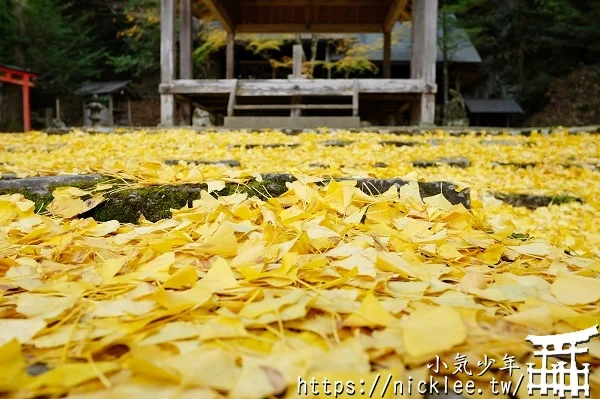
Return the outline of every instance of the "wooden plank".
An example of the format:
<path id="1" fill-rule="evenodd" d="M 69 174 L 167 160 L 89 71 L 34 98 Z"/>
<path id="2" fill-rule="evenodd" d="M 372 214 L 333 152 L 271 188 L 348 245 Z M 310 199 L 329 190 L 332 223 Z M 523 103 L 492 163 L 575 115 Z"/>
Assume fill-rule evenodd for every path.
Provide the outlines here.
<path id="1" fill-rule="evenodd" d="M 411 66 L 411 78 L 424 81 L 426 84 L 435 85 L 436 79 L 437 43 L 437 28 L 438 0 L 420 0 L 413 3 L 412 43 Z M 412 104 L 412 123 L 415 125 L 432 125 L 435 121 L 435 95 L 424 92 L 417 101 Z"/>
<path id="2" fill-rule="evenodd" d="M 354 104 L 261 104 L 259 105 L 235 105 L 234 108 L 236 110 L 280 110 L 295 109 L 310 110 L 329 109 L 333 110 L 337 109 L 344 110 L 354 110 Z"/>
<path id="3" fill-rule="evenodd" d="M 301 44 L 297 44 L 293 46 L 293 78 L 298 79 L 302 77 L 302 68 L 304 56 L 304 53 L 303 48 Z"/>
<path id="4" fill-rule="evenodd" d="M 209 10 L 211 14 L 223 27 L 228 33 L 233 33 L 235 26 L 233 22 L 226 9 L 222 5 L 221 1 L 215 0 L 203 0 L 205 5 Z"/>
<path id="5" fill-rule="evenodd" d="M 113 126 L 115 124 L 114 115 L 114 102 L 113 97 L 111 94 L 108 99 L 108 122 L 109 126 Z"/>
<path id="6" fill-rule="evenodd" d="M 179 126 L 191 126 L 193 123 L 193 106 L 192 102 L 189 98 L 185 97 L 178 101 L 180 107 L 180 111 Z"/>
<path id="7" fill-rule="evenodd" d="M 270 80 L 239 80 L 238 85 L 238 96 L 292 96 L 296 95 L 305 96 L 315 95 L 334 96 L 353 96 L 354 81 L 343 79 L 317 79 L 313 80 L 303 79 L 272 79 Z M 359 93 L 372 94 L 406 94 L 437 93 L 437 84 L 428 83 L 420 79 L 358 79 L 358 87 Z M 231 92 L 232 80 L 222 79 L 224 80 L 177 80 L 173 82 L 160 85 L 160 94 L 220 94 L 227 95 Z"/>
<path id="8" fill-rule="evenodd" d="M 279 129 L 314 129 L 326 126 L 330 128 L 340 128 L 347 129 L 360 127 L 360 118 L 349 116 L 337 116 L 315 117 L 306 116 L 302 117 L 275 117 L 271 116 L 267 117 L 243 117 L 238 116 L 234 117 L 227 117 L 224 121 L 224 127 L 230 129 L 260 129 L 264 128 Z"/>
<path id="9" fill-rule="evenodd" d="M 391 32 L 387 31 L 383 33 L 384 37 L 384 44 L 383 53 L 384 57 L 383 62 L 383 75 L 385 79 L 391 79 L 391 52 L 392 48 L 391 43 Z"/>
<path id="10" fill-rule="evenodd" d="M 302 44 L 297 44 L 293 46 L 293 68 L 292 79 L 303 79 L 303 68 L 304 52 Z M 300 105 L 301 100 L 299 96 L 292 96 L 292 105 L 295 106 L 291 108 L 290 115 L 292 117 L 300 117 L 302 114 L 301 108 L 297 107 L 297 105 Z M 308 10 L 308 7 L 305 8 Z"/>
<path id="11" fill-rule="evenodd" d="M 235 42 L 233 33 L 227 33 L 226 56 L 226 79 L 235 79 Z"/>
<path id="12" fill-rule="evenodd" d="M 30 100 L 30 95 L 29 76 L 24 74 L 23 79 L 22 93 L 23 115 L 23 121 L 24 131 L 27 132 L 31 130 L 31 123 Z M 112 103 L 112 96 L 111 98 L 111 105 Z"/>
<path id="13" fill-rule="evenodd" d="M 175 51 L 174 47 L 175 25 L 175 19 L 174 0 L 161 0 L 161 83 L 167 83 L 172 82 L 175 78 Z"/>
<path id="14" fill-rule="evenodd" d="M 249 7 L 261 6 L 259 7 L 267 6 L 271 7 L 275 6 L 280 7 L 307 6 L 307 0 L 244 0 L 243 5 Z M 325 0 L 323 5 L 330 6 L 360 6 L 387 5 L 389 4 L 389 0 Z M 316 6 L 317 1 L 315 1 Z"/>
<path id="15" fill-rule="evenodd" d="M 174 47 L 175 27 L 175 19 L 174 0 L 161 0 L 161 84 L 171 84 L 175 79 L 175 51 Z M 173 95 L 161 95 L 161 125 L 166 126 L 173 126 L 175 111 L 175 105 Z"/>
<path id="16" fill-rule="evenodd" d="M 363 23 L 349 24 L 333 24 L 313 24 L 308 26 L 305 24 L 242 24 L 236 25 L 236 33 L 374 33 L 383 32 L 383 24 L 367 24 Z"/>
<path id="17" fill-rule="evenodd" d="M 239 80 L 235 79 L 231 88 L 228 104 L 228 116 L 234 116 L 234 112 L 236 101 L 238 85 L 238 81 Z"/>
<path id="18" fill-rule="evenodd" d="M 60 102 L 60 98 L 58 97 L 56 97 L 55 101 L 56 113 L 56 117 L 59 121 L 61 119 Z"/>
<path id="19" fill-rule="evenodd" d="M 193 50 L 192 31 L 192 15 L 191 4 L 192 0 L 180 0 L 180 66 L 180 79 L 193 79 L 193 67 L 192 54 Z"/>
<path id="20" fill-rule="evenodd" d="M 174 125 L 175 103 L 174 96 L 169 94 L 162 94 L 161 97 L 161 126 L 165 127 L 169 127 Z"/>
<path id="21" fill-rule="evenodd" d="M 435 124 L 435 94 L 421 94 L 417 100 L 413 103 L 411 111 L 411 124 L 415 126 L 431 126 Z"/>
<path id="22" fill-rule="evenodd" d="M 231 91 L 232 80 L 221 79 L 219 80 L 179 80 L 169 83 L 164 83 L 159 86 L 159 92 L 162 94 L 223 94 L 228 95 Z"/>
<path id="23" fill-rule="evenodd" d="M 420 0 L 414 2 L 413 7 L 412 40 L 411 69 L 411 79 L 421 79 L 431 83 L 436 82 L 437 41 L 437 26 L 438 0 Z"/>
<path id="24" fill-rule="evenodd" d="M 360 93 L 394 94 L 409 93 L 435 93 L 437 90 L 437 86 L 435 83 L 431 84 L 419 79 L 359 79 L 359 89 Z"/>
<path id="25" fill-rule="evenodd" d="M 193 79 L 193 65 L 192 54 L 193 50 L 192 29 L 192 0 L 180 0 L 180 52 L 179 71 L 180 79 Z M 183 126 L 191 126 L 193 122 L 193 106 L 191 101 L 186 98 L 180 102 L 180 119 L 179 124 Z"/>
<path id="26" fill-rule="evenodd" d="M 245 81 L 241 82 L 238 94 L 241 96 L 295 96 L 318 95 L 343 96 L 352 96 L 352 81 L 348 80 L 266 80 L 262 81 L 258 80 L 253 81 Z"/>
<path id="27" fill-rule="evenodd" d="M 331 62 L 331 44 L 329 40 L 328 39 L 326 46 L 325 62 L 328 66 Z M 327 77 L 328 79 L 332 79 L 332 68 L 327 68 Z"/>
<path id="28" fill-rule="evenodd" d="M 353 86 L 353 103 L 352 101 L 353 116 L 358 116 L 359 114 L 359 92 L 360 88 L 359 85 L 359 81 L 358 79 L 354 79 Z"/>
<path id="29" fill-rule="evenodd" d="M 128 126 L 132 126 L 132 112 L 131 101 L 128 97 L 127 101 L 127 105 L 128 109 L 127 108 L 128 116 Z"/>
<path id="30" fill-rule="evenodd" d="M 390 32 L 393 30 L 394 26 L 401 16 L 406 9 L 409 0 L 394 0 L 393 4 L 390 7 L 386 16 L 384 24 L 384 32 Z M 423 0 L 413 0 L 414 3 L 417 3 Z"/>

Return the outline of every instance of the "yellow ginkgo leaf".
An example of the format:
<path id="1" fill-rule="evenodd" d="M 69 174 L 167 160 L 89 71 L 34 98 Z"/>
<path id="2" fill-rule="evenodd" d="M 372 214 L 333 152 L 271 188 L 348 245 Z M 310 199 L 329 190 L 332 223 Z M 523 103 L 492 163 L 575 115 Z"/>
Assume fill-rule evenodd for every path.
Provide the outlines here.
<path id="1" fill-rule="evenodd" d="M 562 274 L 557 276 L 550 289 L 556 298 L 562 303 L 566 305 L 581 305 L 594 303 L 600 300 L 600 279 L 579 276 L 571 274 Z"/>
<path id="2" fill-rule="evenodd" d="M 409 355 L 417 359 L 428 356 L 432 356 L 447 351 L 464 342 L 467 337 L 467 332 L 466 327 L 459 313 L 451 307 L 447 306 L 440 306 L 431 309 L 414 311 L 406 322 L 402 326 L 404 344 Z"/>
<path id="3" fill-rule="evenodd" d="M 392 314 L 382 306 L 382 305 L 372 293 L 368 293 L 363 300 L 360 309 L 359 309 L 344 320 L 344 325 L 350 327 L 386 327 L 393 323 L 396 320 Z"/>
<path id="4" fill-rule="evenodd" d="M 36 334 L 46 327 L 46 322 L 42 319 L 0 319 L 0 345 L 4 345 L 14 339 L 21 343 L 25 343 L 32 339 Z"/>
<path id="5" fill-rule="evenodd" d="M 180 288 L 184 286 L 194 284 L 198 279 L 198 273 L 196 268 L 192 266 L 184 266 L 175 272 L 169 279 L 164 282 L 163 287 L 166 288 Z"/>

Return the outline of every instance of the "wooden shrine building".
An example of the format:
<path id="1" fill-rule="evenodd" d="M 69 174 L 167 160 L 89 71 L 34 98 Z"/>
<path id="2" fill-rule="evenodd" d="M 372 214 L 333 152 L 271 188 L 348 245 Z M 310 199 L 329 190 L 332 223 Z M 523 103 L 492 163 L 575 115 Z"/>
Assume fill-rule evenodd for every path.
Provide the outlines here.
<path id="1" fill-rule="evenodd" d="M 435 112 L 438 0 L 178 0 L 161 0 L 161 125 L 172 126 L 176 121 L 176 103 L 180 103 L 180 119 L 190 125 L 193 106 L 203 107 L 203 102 L 210 102 L 213 109 L 220 107 L 225 115 L 224 124 L 230 128 L 287 127 L 308 128 L 321 126 L 355 128 L 360 126 L 360 105 L 401 99 L 411 103 L 411 125 L 434 125 Z M 383 79 L 307 79 L 302 73 L 303 50 L 301 45 L 293 46 L 293 73 L 286 79 L 235 79 L 235 35 L 241 33 L 381 33 L 383 37 Z M 192 59 L 192 17 L 217 20 L 228 33 L 225 79 L 193 80 Z M 412 21 L 410 76 L 404 79 L 392 77 L 392 30 L 398 21 Z M 179 46 L 176 44 L 175 29 L 177 13 L 180 18 Z M 175 8 L 178 2 L 180 7 L 178 14 Z M 179 57 L 175 54 L 178 47 Z"/>

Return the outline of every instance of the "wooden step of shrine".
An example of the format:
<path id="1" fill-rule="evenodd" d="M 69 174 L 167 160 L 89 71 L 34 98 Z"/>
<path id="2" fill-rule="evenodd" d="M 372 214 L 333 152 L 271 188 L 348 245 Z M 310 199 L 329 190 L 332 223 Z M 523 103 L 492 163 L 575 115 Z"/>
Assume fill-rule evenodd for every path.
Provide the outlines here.
<path id="1" fill-rule="evenodd" d="M 267 129 L 316 129 L 322 127 L 327 127 L 333 129 L 356 129 L 360 128 L 360 118 L 357 116 L 296 116 L 292 117 L 280 116 L 230 116 L 224 118 L 224 127 L 231 130 L 248 129 L 252 130 Z"/>

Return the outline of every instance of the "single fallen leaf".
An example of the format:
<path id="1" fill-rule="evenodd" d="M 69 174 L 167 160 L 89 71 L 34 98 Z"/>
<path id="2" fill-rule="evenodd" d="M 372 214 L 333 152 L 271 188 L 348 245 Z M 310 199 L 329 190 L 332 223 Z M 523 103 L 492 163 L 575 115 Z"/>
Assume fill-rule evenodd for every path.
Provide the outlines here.
<path id="1" fill-rule="evenodd" d="M 52 319 L 60 315 L 65 311 L 72 308 L 75 305 L 77 298 L 71 296 L 65 297 L 56 297 L 44 296 L 28 293 L 23 293 L 18 295 L 16 311 L 21 314 L 30 318 Z"/>
<path id="2" fill-rule="evenodd" d="M 386 327 L 393 323 L 396 319 L 382 305 L 372 293 L 368 293 L 363 300 L 360 309 L 353 313 L 347 318 L 344 321 L 344 326 L 353 327 L 376 327 L 381 326 Z"/>
<path id="3" fill-rule="evenodd" d="M 450 350 L 455 346 L 464 342 L 467 337 L 466 327 L 459 313 L 451 307 L 447 306 L 440 306 L 432 309 L 414 311 L 402 326 L 402 330 L 404 342 L 407 351 L 410 356 L 417 359 L 438 354 Z"/>
<path id="4" fill-rule="evenodd" d="M 0 319 L 0 345 L 4 345 L 14 339 L 21 343 L 25 343 L 32 339 L 36 334 L 46 327 L 46 322 L 41 319 Z"/>
<path id="5" fill-rule="evenodd" d="M 583 277 L 571 274 L 561 274 L 557 276 L 550 289 L 552 293 L 560 302 L 566 305 L 581 305 L 594 303 L 600 301 L 600 280 L 596 278 Z"/>

